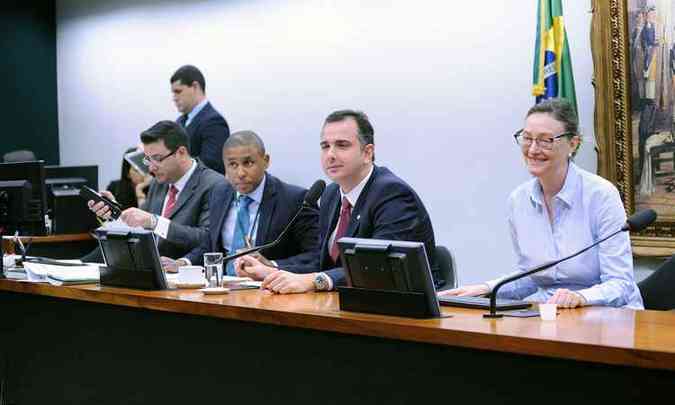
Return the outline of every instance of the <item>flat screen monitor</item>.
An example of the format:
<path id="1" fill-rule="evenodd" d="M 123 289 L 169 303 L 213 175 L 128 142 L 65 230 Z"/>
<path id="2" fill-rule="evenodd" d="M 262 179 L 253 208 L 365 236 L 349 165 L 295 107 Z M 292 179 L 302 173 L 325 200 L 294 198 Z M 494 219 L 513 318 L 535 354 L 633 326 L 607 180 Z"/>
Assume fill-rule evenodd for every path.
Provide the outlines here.
<path id="1" fill-rule="evenodd" d="M 440 311 L 429 263 L 424 244 L 420 242 L 355 238 L 341 238 L 338 243 L 347 282 L 351 289 L 359 291 L 358 305 L 364 304 L 367 312 L 424 317 L 440 317 Z M 373 298 L 372 305 L 366 305 L 369 298 Z M 343 300 L 341 295 L 341 306 Z"/>
<path id="2" fill-rule="evenodd" d="M 0 234 L 9 234 L 13 233 L 17 230 L 21 220 L 26 218 L 29 212 L 28 208 L 32 193 L 32 188 L 30 182 L 23 180 L 12 180 L 8 181 L 0 181 Z"/>
<path id="3" fill-rule="evenodd" d="M 31 197 L 28 203 L 27 212 L 24 218 L 17 218 L 17 229 L 21 235 L 32 236 L 36 236 L 45 235 L 46 231 L 45 226 L 45 215 L 47 210 L 45 184 L 45 168 L 44 161 L 31 161 L 25 162 L 0 163 L 0 181 L 17 181 L 24 180 L 30 183 L 31 189 Z"/>
<path id="4" fill-rule="evenodd" d="M 159 290 L 168 288 L 165 275 L 161 267 L 159 252 L 158 252 L 154 233 L 149 231 L 139 229 L 126 231 L 122 230 L 106 230 L 99 228 L 96 233 L 104 258 L 106 266 L 101 268 L 100 279 L 100 285 L 151 290 Z"/>

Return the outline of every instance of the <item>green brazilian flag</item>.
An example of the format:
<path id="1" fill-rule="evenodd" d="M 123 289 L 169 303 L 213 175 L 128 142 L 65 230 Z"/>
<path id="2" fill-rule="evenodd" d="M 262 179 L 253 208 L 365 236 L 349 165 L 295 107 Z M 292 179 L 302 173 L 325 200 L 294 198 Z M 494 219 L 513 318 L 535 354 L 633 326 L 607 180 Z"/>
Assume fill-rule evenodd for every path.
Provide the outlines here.
<path id="1" fill-rule="evenodd" d="M 564 24 L 561 0 L 538 0 L 538 14 L 533 73 L 533 87 L 532 91 L 537 103 L 546 99 L 559 97 L 569 100 L 578 113 L 570 53 Z"/>

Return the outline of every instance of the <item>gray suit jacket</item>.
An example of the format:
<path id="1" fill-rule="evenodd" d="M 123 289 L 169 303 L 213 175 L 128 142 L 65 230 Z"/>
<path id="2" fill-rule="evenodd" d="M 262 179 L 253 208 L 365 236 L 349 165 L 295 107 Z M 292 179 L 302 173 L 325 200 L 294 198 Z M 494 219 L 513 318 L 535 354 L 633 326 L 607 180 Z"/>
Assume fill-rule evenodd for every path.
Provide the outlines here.
<path id="1" fill-rule="evenodd" d="M 175 258 L 181 258 L 191 250 L 200 245 L 202 239 L 206 238 L 209 227 L 209 208 L 208 204 L 211 191 L 214 185 L 224 181 L 224 176 L 206 167 L 198 161 L 198 166 L 179 195 L 174 209 L 169 217 L 171 221 L 166 240 L 159 237 L 158 248 L 160 255 Z M 161 215 L 163 203 L 169 188 L 169 184 L 160 184 L 153 181 L 150 186 L 146 201 L 141 209 L 157 215 Z"/>

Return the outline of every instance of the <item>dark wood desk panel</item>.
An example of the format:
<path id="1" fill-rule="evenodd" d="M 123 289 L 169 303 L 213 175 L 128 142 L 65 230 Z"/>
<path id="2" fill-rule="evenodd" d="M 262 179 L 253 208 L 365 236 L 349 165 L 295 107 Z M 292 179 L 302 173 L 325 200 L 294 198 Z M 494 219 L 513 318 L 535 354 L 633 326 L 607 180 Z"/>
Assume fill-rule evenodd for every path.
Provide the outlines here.
<path id="1" fill-rule="evenodd" d="M 294 403 L 411 403 L 427 397 L 434 401 L 463 398 L 478 402 L 515 403 L 542 402 L 542 398 L 573 397 L 576 403 L 641 401 L 652 392 L 666 392 L 674 387 L 675 318 L 671 313 L 595 308 L 562 311 L 557 322 L 543 322 L 537 319 L 484 320 L 480 311 L 443 308 L 443 313 L 453 318 L 422 320 L 339 312 L 336 293 L 277 296 L 258 291 L 241 291 L 217 298 L 189 290 L 148 292 L 95 286 L 61 287 L 0 280 L 0 301 L 10 310 L 0 327 L 9 344 L 3 345 L 11 399 L 19 403 L 36 403 L 48 397 L 30 387 L 47 383 L 45 390 L 64 403 L 137 403 L 163 401 L 170 403 L 213 399 L 257 402 Z"/>
<path id="2" fill-rule="evenodd" d="M 70 259 L 82 257 L 93 250 L 99 243 L 88 233 L 81 233 L 79 234 L 66 234 L 43 236 L 27 236 L 21 237 L 23 244 L 31 243 L 28 254 L 34 256 L 40 256 L 58 259 Z M 13 252 L 13 246 L 6 239 L 11 236 L 3 236 L 3 246 L 4 252 Z"/>

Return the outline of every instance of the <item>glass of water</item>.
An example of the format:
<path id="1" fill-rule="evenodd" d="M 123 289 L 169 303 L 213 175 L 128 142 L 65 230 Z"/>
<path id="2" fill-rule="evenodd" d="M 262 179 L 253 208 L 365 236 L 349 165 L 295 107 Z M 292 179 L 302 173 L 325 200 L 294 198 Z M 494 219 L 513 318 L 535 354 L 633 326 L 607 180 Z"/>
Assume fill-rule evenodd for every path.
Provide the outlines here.
<path id="1" fill-rule="evenodd" d="M 222 287 L 223 267 L 223 254 L 219 252 L 213 253 L 204 253 L 204 263 L 205 275 L 208 282 L 208 287 Z"/>

